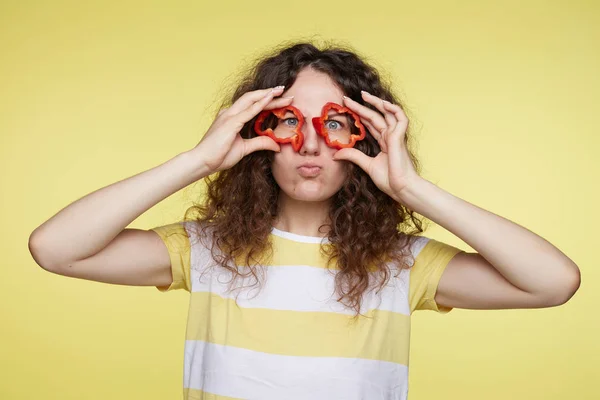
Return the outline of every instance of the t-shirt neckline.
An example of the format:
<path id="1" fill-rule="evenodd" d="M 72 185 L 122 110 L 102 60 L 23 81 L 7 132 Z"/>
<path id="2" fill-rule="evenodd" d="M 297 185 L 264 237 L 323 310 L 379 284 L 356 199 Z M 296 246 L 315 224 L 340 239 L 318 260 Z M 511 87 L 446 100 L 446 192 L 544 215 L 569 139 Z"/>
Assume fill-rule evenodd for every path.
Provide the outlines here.
<path id="1" fill-rule="evenodd" d="M 272 234 L 276 236 L 284 238 L 290 240 L 303 243 L 314 243 L 318 244 L 325 243 L 329 243 L 329 239 L 326 237 L 320 237 L 301 235 L 285 231 L 272 227 Z"/>

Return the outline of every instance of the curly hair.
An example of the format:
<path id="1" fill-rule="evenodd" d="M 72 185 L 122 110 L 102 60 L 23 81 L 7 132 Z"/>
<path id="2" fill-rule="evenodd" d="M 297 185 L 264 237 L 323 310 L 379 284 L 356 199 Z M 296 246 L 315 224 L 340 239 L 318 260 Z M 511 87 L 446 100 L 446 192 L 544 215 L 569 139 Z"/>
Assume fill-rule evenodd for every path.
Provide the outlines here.
<path id="1" fill-rule="evenodd" d="M 329 228 L 328 243 L 321 244 L 320 253 L 328 258 L 328 264 L 336 266 L 335 285 L 337 301 L 359 314 L 361 302 L 366 291 L 374 288 L 383 289 L 392 274 L 389 264 L 396 265 L 398 271 L 408 267 L 410 236 L 423 232 L 421 219 L 413 212 L 378 189 L 369 176 L 359 167 L 346 161 L 347 178 L 340 190 L 333 196 L 329 212 L 330 224 L 321 225 Z M 204 201 L 193 205 L 185 211 L 185 220 L 192 213 L 204 236 L 210 238 L 211 255 L 218 265 L 230 271 L 232 275 L 230 290 L 238 277 L 253 277 L 257 284 L 266 271 L 260 267 L 268 264 L 273 251 L 270 234 L 278 212 L 278 198 L 280 189 L 271 172 L 273 151 L 257 151 L 246 156 L 232 168 L 204 178 L 207 186 Z M 353 51 L 336 45 L 326 45 L 321 49 L 309 42 L 280 45 L 271 53 L 258 59 L 242 78 L 231 96 L 223 101 L 218 110 L 230 106 L 246 92 L 280 85 L 291 86 L 301 70 L 309 67 L 326 74 L 341 88 L 345 95 L 375 110 L 361 99 L 361 89 L 403 107 L 376 70 Z M 377 141 L 368 131 L 366 139 L 356 143 L 355 148 L 370 156 L 376 156 L 380 150 Z M 415 171 L 420 174 L 420 166 L 409 145 L 411 137 L 409 128 L 404 137 Z M 244 139 L 257 136 L 252 128 L 254 119 L 244 125 L 240 133 Z"/>

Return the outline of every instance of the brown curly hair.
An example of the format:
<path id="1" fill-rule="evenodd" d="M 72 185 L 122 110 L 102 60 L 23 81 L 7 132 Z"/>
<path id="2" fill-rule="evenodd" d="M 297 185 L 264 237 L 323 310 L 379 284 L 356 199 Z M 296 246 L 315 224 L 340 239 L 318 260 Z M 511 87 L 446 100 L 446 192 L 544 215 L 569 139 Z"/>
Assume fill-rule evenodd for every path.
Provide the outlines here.
<path id="1" fill-rule="evenodd" d="M 360 304 L 366 290 L 384 287 L 392 274 L 388 262 L 394 262 L 398 269 L 408 268 L 407 256 L 410 236 L 423 232 L 421 219 L 415 213 L 382 192 L 362 169 L 351 162 L 346 162 L 347 178 L 340 190 L 333 197 L 329 211 L 330 224 L 320 225 L 329 228 L 329 244 L 321 244 L 321 253 L 327 257 L 329 265 L 336 265 L 335 288 L 338 301 L 360 314 Z M 196 221 L 203 232 L 200 236 L 208 237 L 212 256 L 216 264 L 232 272 L 232 284 L 239 277 L 253 277 L 257 284 L 266 271 L 259 266 L 268 265 L 273 252 L 270 236 L 278 211 L 279 188 L 271 173 L 272 151 L 258 151 L 248 155 L 232 168 L 204 178 L 206 185 L 206 195 L 203 203 L 196 203 L 186 210 L 185 219 Z M 309 67 L 329 75 L 347 96 L 373 109 L 371 105 L 363 103 L 360 91 L 364 90 L 378 97 L 403 106 L 376 70 L 353 51 L 336 45 L 326 45 L 321 49 L 309 42 L 280 45 L 269 54 L 258 59 L 240 81 L 231 97 L 224 100 L 219 109 L 229 107 L 246 92 L 280 85 L 291 86 L 302 69 Z M 366 139 L 357 143 L 355 148 L 370 156 L 376 156 L 380 150 L 375 138 L 368 131 Z M 415 170 L 419 173 L 421 168 L 409 145 L 411 136 L 408 128 L 405 139 Z M 252 119 L 239 132 L 243 138 L 255 137 Z"/>

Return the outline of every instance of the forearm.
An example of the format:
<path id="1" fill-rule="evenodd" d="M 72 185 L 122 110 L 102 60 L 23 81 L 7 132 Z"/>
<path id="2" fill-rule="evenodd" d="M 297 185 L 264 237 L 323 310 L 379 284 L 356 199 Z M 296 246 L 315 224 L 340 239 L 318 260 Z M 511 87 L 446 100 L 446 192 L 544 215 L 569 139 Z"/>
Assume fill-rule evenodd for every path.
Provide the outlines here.
<path id="1" fill-rule="evenodd" d="M 30 245 L 37 258 L 50 265 L 62 265 L 94 255 L 105 247 L 124 229 L 133 221 L 150 208 L 172 194 L 207 175 L 207 171 L 203 168 L 194 154 L 190 152 L 180 154 L 158 166 L 97 190 L 73 202 L 34 230 L 30 238 Z"/>
<path id="2" fill-rule="evenodd" d="M 542 294 L 565 286 L 565 277 L 578 277 L 579 271 L 575 263 L 557 248 L 543 238 L 523 227 L 507 219 L 474 205 L 455 196 L 423 178 L 398 196 L 397 200 L 456 235 L 478 252 L 510 282 L 516 287 L 533 294 Z"/>

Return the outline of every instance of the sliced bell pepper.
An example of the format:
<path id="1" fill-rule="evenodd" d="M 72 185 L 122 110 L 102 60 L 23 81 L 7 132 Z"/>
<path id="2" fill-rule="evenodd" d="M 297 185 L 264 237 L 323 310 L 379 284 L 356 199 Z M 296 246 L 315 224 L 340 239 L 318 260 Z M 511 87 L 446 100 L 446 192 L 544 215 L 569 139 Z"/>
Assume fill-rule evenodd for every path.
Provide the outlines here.
<path id="1" fill-rule="evenodd" d="M 304 119 L 302 114 L 299 109 L 298 109 L 292 105 L 272 110 L 265 110 L 260 113 L 257 118 L 254 125 L 254 130 L 257 134 L 271 137 L 276 143 L 291 143 L 294 150 L 298 153 L 304 141 L 304 136 L 301 130 L 304 123 Z M 272 128 L 268 128 L 263 131 L 262 124 L 264 121 L 271 113 L 281 119 L 284 117 L 287 111 L 291 111 L 295 115 L 298 120 L 298 124 L 293 131 L 296 135 L 286 138 L 276 137 Z"/>
<path id="2" fill-rule="evenodd" d="M 332 102 L 328 102 L 324 106 L 320 117 L 316 117 L 312 118 L 313 125 L 317 133 L 325 139 L 326 143 L 329 147 L 340 149 L 353 147 L 356 142 L 366 138 L 366 132 L 364 126 L 361 122 L 359 116 L 354 112 L 348 108 Z M 331 141 L 329 137 L 328 131 L 325 126 L 325 122 L 328 118 L 328 114 L 331 109 L 333 109 L 340 113 L 348 113 L 354 120 L 354 124 L 359 130 L 361 134 L 351 134 L 349 143 L 341 143 L 336 140 Z"/>

